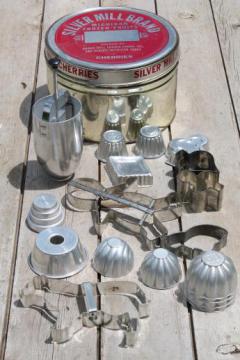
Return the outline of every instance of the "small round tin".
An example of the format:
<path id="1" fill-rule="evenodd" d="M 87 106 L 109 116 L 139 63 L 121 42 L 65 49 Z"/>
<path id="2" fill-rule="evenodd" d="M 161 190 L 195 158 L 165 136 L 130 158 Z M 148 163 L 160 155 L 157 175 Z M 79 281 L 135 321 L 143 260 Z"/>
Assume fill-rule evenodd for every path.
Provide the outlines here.
<path id="1" fill-rule="evenodd" d="M 148 123 L 163 127 L 168 126 L 174 118 L 176 109 L 175 104 L 177 67 L 179 55 L 179 39 L 177 31 L 168 21 L 153 13 L 141 10 L 123 7 L 103 7 L 90 9 L 82 12 L 65 16 L 54 23 L 49 29 L 46 35 L 45 57 L 47 61 L 53 57 L 58 57 L 60 61 L 58 72 L 58 83 L 83 101 L 84 134 L 87 139 L 99 141 L 103 129 L 107 111 L 116 107 L 116 98 L 121 99 L 121 112 L 125 118 L 123 133 L 127 134 L 130 115 L 133 109 L 132 104 L 137 103 L 146 113 Z M 52 71 L 49 67 L 48 75 L 49 79 L 49 87 L 52 88 Z M 140 99 L 140 104 L 136 100 Z"/>

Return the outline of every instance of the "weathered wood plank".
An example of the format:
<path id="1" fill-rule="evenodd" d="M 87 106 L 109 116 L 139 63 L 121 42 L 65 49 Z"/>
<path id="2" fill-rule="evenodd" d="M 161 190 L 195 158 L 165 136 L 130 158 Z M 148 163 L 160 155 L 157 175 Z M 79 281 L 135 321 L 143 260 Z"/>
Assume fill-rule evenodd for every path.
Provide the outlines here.
<path id="1" fill-rule="evenodd" d="M 174 4 L 174 11 L 171 3 L 158 0 L 158 8 L 162 15 L 170 19 L 179 31 L 181 43 L 181 57 L 179 71 L 177 114 L 176 119 L 172 126 L 173 137 L 187 136 L 196 133 L 203 133 L 209 138 L 210 150 L 215 156 L 216 162 L 221 174 L 220 179 L 225 186 L 223 209 L 219 212 L 213 213 L 189 214 L 183 216 L 183 228 L 186 229 L 197 224 L 204 223 L 217 224 L 229 230 L 229 238 L 227 247 L 222 252 L 232 257 L 239 273 L 239 251 L 238 240 L 239 228 L 237 215 L 239 207 L 239 182 L 238 178 L 240 153 L 239 148 L 239 139 L 228 90 L 211 12 L 208 1 L 197 2 L 187 1 Z M 198 360 L 213 359 L 232 359 L 231 352 L 233 348 L 229 347 L 226 351 L 226 355 L 219 353 L 219 345 L 239 343 L 238 335 L 239 331 L 239 290 L 236 302 L 231 308 L 219 313 L 209 314 L 193 311 L 193 318 Z M 206 247 L 203 238 L 198 245 Z"/>
<path id="2" fill-rule="evenodd" d="M 83 359 L 97 359 L 97 332 L 96 328 L 82 330 L 69 342 L 62 345 L 52 344 L 47 341 L 50 329 L 50 323 L 37 312 L 29 309 L 24 309 L 18 306 L 19 291 L 34 275 L 27 266 L 27 257 L 33 247 L 34 241 L 36 235 L 26 228 L 25 219 L 33 198 L 37 194 L 43 192 L 49 192 L 55 194 L 59 199 L 63 197 L 65 193 L 65 188 L 64 184 L 57 183 L 44 174 L 35 159 L 33 144 L 33 137 L 31 139 L 25 188 L 23 208 L 19 240 L 11 313 L 5 359 L 35 359 L 39 358 L 50 359 L 65 359 L 69 358 L 74 359 L 80 356 Z M 88 250 L 90 259 L 97 244 L 97 236 L 92 230 L 92 221 L 90 213 L 77 213 L 67 210 L 66 211 L 65 225 L 69 226 L 78 232 L 80 239 Z M 68 13 L 84 9 L 86 5 L 84 1 L 66 1 L 57 4 L 47 0 L 45 7 L 44 26 L 44 33 L 50 24 L 58 18 Z M 79 177 L 90 176 L 97 178 L 98 174 L 98 170 L 97 161 L 94 157 L 95 145 L 91 145 L 85 144 L 83 154 L 80 166 L 75 175 Z M 38 96 L 42 96 L 46 90 L 46 70 L 43 54 L 44 44 L 44 38 L 43 36 L 38 81 L 37 85 L 39 90 Z M 71 278 L 71 281 L 79 283 L 87 281 L 97 282 L 97 276 L 93 271 L 89 261 L 87 267 L 79 274 Z M 71 310 L 68 315 L 72 317 L 77 315 L 77 307 L 75 302 L 60 296 L 57 300 L 59 308 L 63 305 L 69 305 Z M 97 6 L 99 2 L 94 0 L 88 2 L 88 6 Z"/>
<path id="3" fill-rule="evenodd" d="M 28 134 L 27 128 L 29 119 L 31 102 L 34 85 L 35 71 L 38 47 L 38 40 L 41 20 L 42 8 L 42 1 L 10 1 L 1 4 L 1 21 L 0 25 L 1 41 L 0 70 L 1 85 L 0 94 L 0 163 L 1 170 L 0 177 L 0 235 L 1 239 L 0 246 L 0 346 L 0 358 L 7 331 L 6 323 L 8 314 L 8 307 L 11 290 L 13 267 L 12 260 L 14 256 L 16 243 L 16 236 L 18 229 L 18 221 L 20 213 L 21 195 L 20 191 Z M 25 49 L 31 47 L 31 52 L 26 52 Z"/>
<path id="4" fill-rule="evenodd" d="M 239 2 L 236 0 L 220 1 L 213 0 L 211 2 L 215 20 L 219 39 L 223 57 L 226 68 L 226 72 L 230 87 L 237 118 L 238 124 L 240 127 L 240 85 L 239 87 L 240 79 L 240 51 L 239 47 L 240 37 L 240 13 Z"/>

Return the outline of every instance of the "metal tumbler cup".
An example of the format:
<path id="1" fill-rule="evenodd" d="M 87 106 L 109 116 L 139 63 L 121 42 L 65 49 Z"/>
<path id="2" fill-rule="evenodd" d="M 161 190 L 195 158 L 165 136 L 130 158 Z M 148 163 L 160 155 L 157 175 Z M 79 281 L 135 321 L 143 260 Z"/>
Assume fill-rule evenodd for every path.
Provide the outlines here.
<path id="1" fill-rule="evenodd" d="M 74 173 L 80 161 L 83 147 L 83 132 L 81 116 L 81 111 L 82 107 L 80 102 L 76 99 L 70 96 L 69 101 L 71 108 L 71 115 L 69 116 L 65 115 L 55 121 L 51 121 L 51 118 L 47 121 L 43 119 L 44 108 L 49 101 L 51 102 L 52 95 L 42 98 L 35 103 L 33 109 L 33 121 L 34 143 L 37 159 L 46 172 L 50 175 L 59 180 L 65 180 L 71 177 Z"/>

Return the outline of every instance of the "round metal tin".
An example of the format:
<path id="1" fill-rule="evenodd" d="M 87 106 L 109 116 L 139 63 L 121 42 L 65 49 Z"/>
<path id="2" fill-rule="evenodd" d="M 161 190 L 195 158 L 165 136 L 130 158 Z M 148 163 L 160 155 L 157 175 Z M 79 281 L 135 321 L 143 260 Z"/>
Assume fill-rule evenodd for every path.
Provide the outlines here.
<path id="1" fill-rule="evenodd" d="M 178 51 L 179 39 L 177 31 L 169 22 L 161 17 L 149 12 L 125 7 L 104 7 L 89 9 L 82 12 L 65 16 L 54 23 L 49 29 L 46 35 L 46 44 L 45 55 L 47 59 L 57 56 L 61 60 L 58 72 L 67 77 L 79 81 L 101 86 L 128 86 L 132 84 L 148 83 L 164 76 L 174 68 L 178 61 Z"/>

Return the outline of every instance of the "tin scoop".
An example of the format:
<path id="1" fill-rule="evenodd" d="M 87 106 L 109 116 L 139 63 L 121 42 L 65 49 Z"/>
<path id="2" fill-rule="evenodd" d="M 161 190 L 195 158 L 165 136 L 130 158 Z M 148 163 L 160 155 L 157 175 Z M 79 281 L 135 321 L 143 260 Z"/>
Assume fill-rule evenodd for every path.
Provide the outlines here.
<path id="1" fill-rule="evenodd" d="M 52 96 L 48 97 L 48 99 L 44 105 L 43 110 L 42 119 L 49 122 L 58 122 L 66 120 L 68 118 L 72 117 L 72 104 L 69 103 L 70 95 L 68 91 L 62 89 L 58 90 L 57 75 L 57 71 L 60 60 L 56 58 L 54 58 L 47 61 L 52 70 L 53 74 L 53 80 L 54 92 Z M 71 105 L 71 110 L 69 105 Z"/>
<path id="2" fill-rule="evenodd" d="M 139 203 L 128 199 L 123 197 L 118 196 L 110 193 L 105 190 L 99 190 L 93 186 L 89 186 L 79 180 L 78 181 L 74 180 L 69 181 L 69 185 L 87 192 L 91 193 L 100 198 L 106 200 L 113 200 L 113 201 L 121 204 L 128 207 L 134 208 L 146 214 L 153 215 L 155 212 L 169 209 L 169 207 L 181 207 L 183 203 L 177 203 L 171 204 L 166 208 L 154 209 L 156 208 L 149 207 L 144 204 Z"/>

